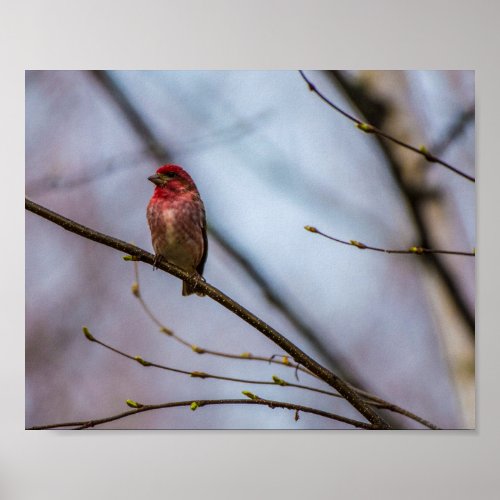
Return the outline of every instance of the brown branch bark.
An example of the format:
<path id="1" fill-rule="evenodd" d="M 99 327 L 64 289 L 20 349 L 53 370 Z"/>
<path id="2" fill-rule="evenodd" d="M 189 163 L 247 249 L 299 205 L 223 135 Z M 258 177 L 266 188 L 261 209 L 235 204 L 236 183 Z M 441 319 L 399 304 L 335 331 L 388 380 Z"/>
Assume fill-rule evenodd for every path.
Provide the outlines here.
<path id="1" fill-rule="evenodd" d="M 219 290 L 208 283 L 200 281 L 196 286 L 208 296 L 238 316 L 263 334 L 289 354 L 295 360 L 334 388 L 377 429 L 386 429 L 390 428 L 386 421 L 381 417 L 347 384 L 339 377 L 329 370 L 321 365 L 276 330 Z M 69 231 L 120 251 L 150 265 L 154 265 L 158 268 L 183 280 L 190 280 L 190 274 L 166 262 L 155 263 L 155 256 L 138 247 L 94 230 L 84 226 L 31 201 L 26 198 L 25 203 L 26 209 L 56 224 Z"/>
<path id="2" fill-rule="evenodd" d="M 449 250 L 431 249 L 415 246 L 405 250 L 399 249 L 389 249 L 371 246 L 355 240 L 345 241 L 322 232 L 315 227 L 311 226 L 305 226 L 304 228 L 311 233 L 318 234 L 333 241 L 346 245 L 355 247 L 361 250 L 369 250 L 389 254 L 412 255 L 439 254 L 455 255 L 471 257 L 475 257 L 475 252 L 453 251 Z"/>
<path id="3" fill-rule="evenodd" d="M 320 92 L 302 70 L 299 70 L 300 75 L 308 85 L 310 91 L 314 92 L 315 94 L 329 106 L 357 125 L 359 129 L 367 133 L 373 134 L 380 139 L 382 138 L 399 145 L 404 148 L 419 154 L 429 162 L 434 163 L 438 163 L 456 174 L 472 182 L 476 182 L 474 177 L 463 172 L 423 148 L 417 148 L 381 130 L 374 125 L 366 123 L 347 112 L 338 106 L 329 99 L 321 92 Z"/>
<path id="4" fill-rule="evenodd" d="M 267 406 L 272 409 L 276 408 L 280 408 L 318 415 L 327 418 L 349 424 L 355 427 L 365 429 L 374 429 L 373 425 L 369 424 L 328 412 L 305 406 L 289 403 L 263 399 L 257 397 L 256 399 L 238 399 L 216 400 L 195 400 L 167 403 L 155 405 L 142 405 L 138 408 L 105 418 L 86 421 L 77 421 L 31 427 L 27 430 L 43 430 L 60 428 L 65 427 L 72 427 L 79 430 L 94 427 L 105 423 L 115 421 L 133 415 L 144 412 L 160 409 L 179 407 L 186 407 L 196 403 L 197 409 L 204 406 L 219 405 L 256 405 Z"/>
<path id="5" fill-rule="evenodd" d="M 399 189 L 413 219 L 419 240 L 418 246 L 425 248 L 435 248 L 426 225 L 422 200 L 406 182 L 402 173 L 402 168 L 386 141 L 375 135 L 378 144 L 387 161 L 388 166 L 396 184 Z M 436 254 L 430 254 L 424 262 L 434 269 L 439 279 L 446 289 L 451 300 L 454 304 L 458 313 L 467 327 L 471 337 L 475 338 L 475 320 L 473 312 L 469 310 L 464 295 L 452 273 L 441 256 Z M 359 94 L 353 91 L 353 86 L 340 70 L 329 72 L 332 79 L 346 94 L 353 104 L 363 115 L 369 111 L 369 106 L 373 99 L 362 99 Z"/>
<path id="6" fill-rule="evenodd" d="M 257 380 L 245 379 L 214 374 L 201 371 L 190 371 L 172 367 L 150 361 L 139 356 L 133 356 L 122 351 L 98 339 L 93 335 L 84 326 L 84 334 L 89 341 L 94 342 L 102 347 L 130 360 L 136 362 L 145 367 L 151 367 L 200 379 L 210 379 L 242 383 L 250 385 L 266 385 L 297 388 L 335 397 L 343 398 L 337 393 L 302 384 L 290 383 L 278 377 L 273 376 L 273 381 L 265 380 Z M 391 403 L 384 402 L 384 404 L 391 405 Z"/>
<path id="7" fill-rule="evenodd" d="M 213 379 L 234 382 L 245 383 L 251 385 L 268 385 L 297 388 L 339 398 L 343 398 L 340 394 L 310 386 L 299 384 L 291 383 L 273 375 L 273 381 L 253 380 L 217 375 L 199 371 L 189 371 L 170 367 L 149 361 L 137 356 L 133 356 L 103 342 L 95 337 L 84 326 L 83 331 L 85 336 L 89 341 L 94 342 L 111 351 L 119 355 L 138 363 L 142 366 L 147 367 L 151 367 L 182 374 L 201 379 Z M 352 387 L 368 404 L 374 407 L 391 411 L 407 417 L 431 429 L 440 429 L 436 425 L 409 411 L 373 395 Z M 311 375 L 315 375 L 308 372 Z"/>

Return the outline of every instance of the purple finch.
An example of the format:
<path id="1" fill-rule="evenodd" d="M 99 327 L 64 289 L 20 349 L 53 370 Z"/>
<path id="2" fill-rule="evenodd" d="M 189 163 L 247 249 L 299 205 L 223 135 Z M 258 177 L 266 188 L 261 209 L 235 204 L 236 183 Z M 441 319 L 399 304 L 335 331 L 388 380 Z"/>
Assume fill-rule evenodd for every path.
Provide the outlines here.
<path id="1" fill-rule="evenodd" d="M 147 178 L 156 186 L 147 208 L 147 218 L 151 233 L 153 247 L 157 258 L 165 260 L 188 272 L 193 276 L 193 280 L 183 282 L 182 296 L 196 294 L 202 296 L 203 292 L 196 292 L 196 280 L 201 278 L 207 255 L 207 241 L 206 222 L 204 206 L 198 191 L 190 175 L 179 166 L 170 164 L 160 167 L 155 174 Z"/>

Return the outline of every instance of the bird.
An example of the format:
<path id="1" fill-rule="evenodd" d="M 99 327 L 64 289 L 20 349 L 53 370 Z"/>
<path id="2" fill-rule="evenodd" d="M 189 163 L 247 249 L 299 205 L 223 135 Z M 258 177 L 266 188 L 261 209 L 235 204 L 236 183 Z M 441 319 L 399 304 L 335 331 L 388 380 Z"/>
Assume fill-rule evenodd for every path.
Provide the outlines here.
<path id="1" fill-rule="evenodd" d="M 155 262 L 165 260 L 191 274 L 191 279 L 183 281 L 182 295 L 187 296 L 195 293 L 202 297 L 204 293 L 196 290 L 200 279 L 204 281 L 203 272 L 207 256 L 208 247 L 206 217 L 204 205 L 197 188 L 192 178 L 182 167 L 172 164 L 162 165 L 155 173 L 147 178 L 156 186 L 147 207 L 147 219 L 151 234 L 152 243 L 155 253 Z"/>

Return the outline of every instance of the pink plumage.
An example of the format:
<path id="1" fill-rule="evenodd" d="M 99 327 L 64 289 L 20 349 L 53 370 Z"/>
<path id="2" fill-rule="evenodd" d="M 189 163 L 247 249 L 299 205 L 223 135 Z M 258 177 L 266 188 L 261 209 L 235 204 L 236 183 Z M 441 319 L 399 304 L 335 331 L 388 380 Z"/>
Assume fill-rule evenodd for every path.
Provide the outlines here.
<path id="1" fill-rule="evenodd" d="M 196 186 L 188 173 L 179 166 L 175 165 L 164 165 L 157 170 L 155 174 L 148 178 L 156 186 L 147 208 L 147 218 L 151 233 L 153 247 L 156 255 L 188 272 L 194 276 L 202 276 L 207 254 L 207 245 L 206 222 L 204 206 Z M 204 294 L 195 291 L 196 285 L 184 280 L 182 295 L 189 295 L 193 293 Z"/>

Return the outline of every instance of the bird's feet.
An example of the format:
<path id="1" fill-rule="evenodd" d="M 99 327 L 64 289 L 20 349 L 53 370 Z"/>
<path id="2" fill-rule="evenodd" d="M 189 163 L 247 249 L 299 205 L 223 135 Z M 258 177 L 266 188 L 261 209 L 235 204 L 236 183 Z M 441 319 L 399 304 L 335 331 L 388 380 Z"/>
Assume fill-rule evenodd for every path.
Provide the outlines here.
<path id="1" fill-rule="evenodd" d="M 153 264 L 153 270 L 156 270 L 158 268 L 158 264 L 162 262 L 162 256 L 158 254 L 155 254 L 155 256 Z"/>

